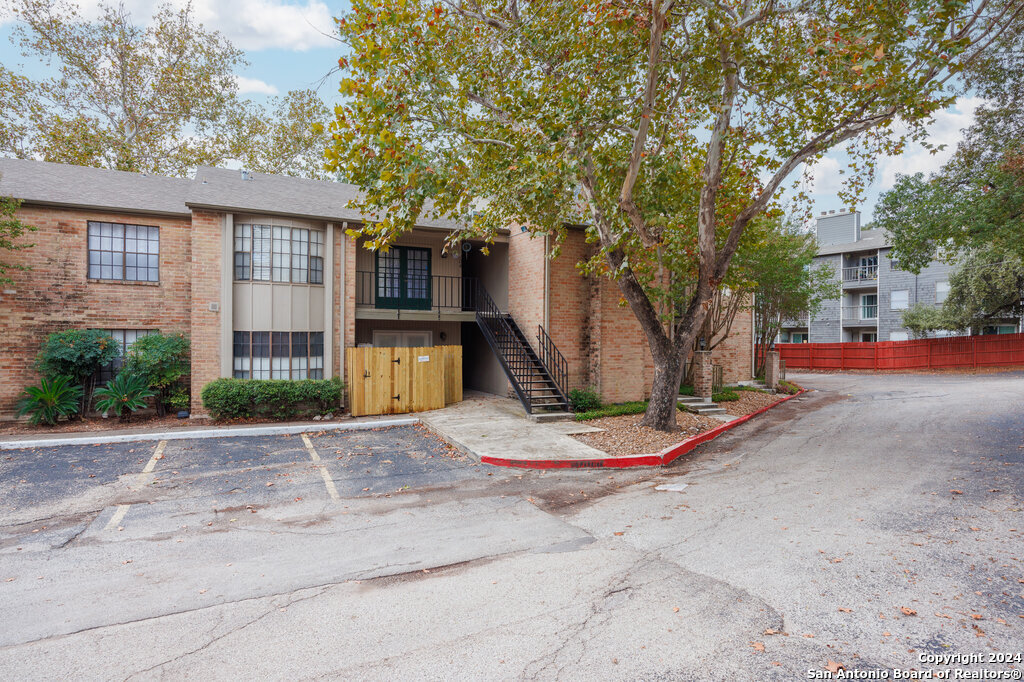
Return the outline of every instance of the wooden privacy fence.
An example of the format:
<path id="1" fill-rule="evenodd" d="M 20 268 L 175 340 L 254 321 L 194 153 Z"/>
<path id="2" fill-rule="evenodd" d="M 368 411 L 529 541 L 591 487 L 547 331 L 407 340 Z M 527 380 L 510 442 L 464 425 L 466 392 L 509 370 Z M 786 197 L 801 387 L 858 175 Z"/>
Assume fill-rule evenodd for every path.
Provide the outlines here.
<path id="1" fill-rule="evenodd" d="M 954 337 L 901 341 L 875 342 L 776 344 L 776 348 L 789 369 L 858 370 L 884 370 L 970 368 L 1024 365 L 1024 334 L 1008 334 L 962 337 Z"/>
<path id="2" fill-rule="evenodd" d="M 413 348 L 394 347 L 372 348 L 359 347 L 346 349 L 346 360 L 350 409 L 353 416 L 406 413 L 437 409 L 462 400 L 462 346 L 437 346 Z"/>

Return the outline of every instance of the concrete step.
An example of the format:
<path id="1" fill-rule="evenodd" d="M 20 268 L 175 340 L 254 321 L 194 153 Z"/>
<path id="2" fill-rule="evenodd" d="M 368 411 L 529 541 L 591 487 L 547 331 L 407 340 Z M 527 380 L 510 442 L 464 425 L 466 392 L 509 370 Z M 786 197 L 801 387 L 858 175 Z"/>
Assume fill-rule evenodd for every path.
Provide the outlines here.
<path id="1" fill-rule="evenodd" d="M 677 397 L 678 403 L 686 405 L 695 404 L 703 404 L 703 399 L 699 397 L 693 396 L 689 396 L 681 395 Z"/>
<path id="2" fill-rule="evenodd" d="M 699 402 L 690 402 L 682 403 L 687 410 L 693 413 L 706 416 L 711 415 L 717 415 L 724 414 L 727 412 L 717 404 L 712 402 L 706 403 L 701 401 Z"/>
<path id="3" fill-rule="evenodd" d="M 574 414 L 570 412 L 560 411 L 553 411 L 549 412 L 535 412 L 527 416 L 536 423 L 544 423 L 562 421 L 569 421 L 574 419 Z"/>

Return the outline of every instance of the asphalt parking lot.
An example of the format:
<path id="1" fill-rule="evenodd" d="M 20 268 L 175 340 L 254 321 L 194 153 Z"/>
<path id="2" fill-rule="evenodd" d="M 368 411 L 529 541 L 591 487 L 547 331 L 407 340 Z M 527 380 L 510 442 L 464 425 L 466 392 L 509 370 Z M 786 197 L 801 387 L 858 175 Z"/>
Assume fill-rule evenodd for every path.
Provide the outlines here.
<path id="1" fill-rule="evenodd" d="M 4 679 L 537 679 L 794 680 L 838 666 L 882 680 L 930 671 L 1019 673 L 1024 667 L 1024 372 L 985 375 L 810 375 L 794 377 L 814 390 L 730 431 L 663 469 L 530 471 L 484 466 L 451 451 L 424 429 L 405 427 L 376 432 L 158 443 L 0 452 L 0 670 Z M 974 663 L 938 663 L 944 655 L 978 657 Z"/>
<path id="2" fill-rule="evenodd" d="M 68 446 L 4 451 L 0 456 L 0 479 L 6 482 L 0 495 L 0 517 L 9 523 L 50 517 L 52 511 L 102 506 L 113 508 L 106 516 L 118 515 L 117 525 L 125 526 L 131 510 L 124 508 L 170 500 L 191 500 L 194 506 L 218 508 L 257 508 L 290 502 L 321 501 L 378 496 L 488 476 L 479 466 L 420 426 L 403 426 L 359 431 L 324 431 L 298 435 L 224 438 Z"/>

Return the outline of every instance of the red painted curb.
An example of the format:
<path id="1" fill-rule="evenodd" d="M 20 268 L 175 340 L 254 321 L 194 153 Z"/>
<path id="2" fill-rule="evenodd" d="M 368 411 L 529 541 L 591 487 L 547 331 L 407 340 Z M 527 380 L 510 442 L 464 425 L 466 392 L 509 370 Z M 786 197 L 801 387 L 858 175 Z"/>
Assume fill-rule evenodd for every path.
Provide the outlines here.
<path id="1" fill-rule="evenodd" d="M 647 455 L 619 456 L 586 460 L 529 460 L 498 458 L 486 456 L 481 457 L 481 462 L 497 466 L 539 469 L 549 469 L 566 468 L 575 469 L 598 468 L 622 468 L 638 466 L 655 466 L 666 465 L 682 455 L 689 452 L 702 443 L 712 440 L 723 433 L 780 404 L 805 393 L 807 389 L 802 389 L 797 393 L 783 398 L 760 409 L 668 447 L 657 454 Z"/>

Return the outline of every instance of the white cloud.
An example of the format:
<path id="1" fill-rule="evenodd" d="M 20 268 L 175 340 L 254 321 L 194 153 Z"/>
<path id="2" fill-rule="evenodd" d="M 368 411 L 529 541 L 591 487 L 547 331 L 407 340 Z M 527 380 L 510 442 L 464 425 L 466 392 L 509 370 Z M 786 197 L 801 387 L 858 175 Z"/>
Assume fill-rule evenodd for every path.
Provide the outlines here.
<path id="1" fill-rule="evenodd" d="M 810 168 L 810 191 L 816 194 L 836 195 L 840 190 L 845 176 L 840 173 L 841 166 L 838 160 L 830 156 L 825 156 Z"/>
<path id="2" fill-rule="evenodd" d="M 946 145 L 943 150 L 933 154 L 927 149 L 910 143 L 905 153 L 897 157 L 887 157 L 881 160 L 879 167 L 880 189 L 884 191 L 894 186 L 897 174 L 907 175 L 919 172 L 927 173 L 938 170 L 953 154 L 957 145 L 963 138 L 963 130 L 973 123 L 976 109 L 984 103 L 984 99 L 977 97 L 966 97 L 960 99 L 951 107 L 936 114 L 934 121 L 928 129 L 928 141 L 934 145 Z"/>
<path id="3" fill-rule="evenodd" d="M 237 47 L 249 51 L 277 48 L 299 51 L 335 45 L 333 14 L 327 4 L 319 0 L 193 0 L 191 4 L 196 18 L 205 28 L 220 31 Z M 144 24 L 165 0 L 128 0 L 123 3 L 138 24 Z M 96 18 L 99 13 L 96 4 L 79 0 L 79 5 L 85 18 Z M 172 6 L 180 8 L 188 4 L 188 0 L 169 0 Z M 117 0 L 105 0 L 113 5 Z"/>
<path id="4" fill-rule="evenodd" d="M 274 86 L 258 79 L 254 79 L 243 76 L 235 76 L 239 93 L 244 94 L 251 93 L 262 94 L 270 96 L 278 94 L 278 89 Z"/>

